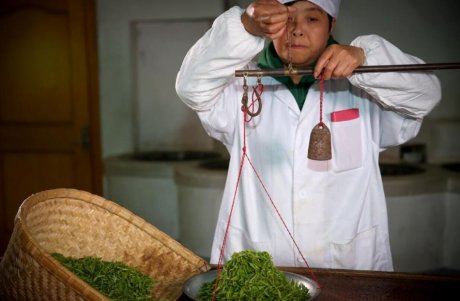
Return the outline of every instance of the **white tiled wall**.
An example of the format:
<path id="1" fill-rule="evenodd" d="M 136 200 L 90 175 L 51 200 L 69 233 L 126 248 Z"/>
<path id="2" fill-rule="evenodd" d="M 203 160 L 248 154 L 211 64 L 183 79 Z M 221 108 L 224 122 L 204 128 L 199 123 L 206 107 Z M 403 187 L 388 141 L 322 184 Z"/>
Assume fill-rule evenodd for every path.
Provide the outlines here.
<path id="1" fill-rule="evenodd" d="M 183 58 L 190 47 L 209 29 L 212 20 L 208 19 L 191 20 L 141 21 L 132 24 L 133 46 L 133 78 L 137 79 L 133 83 L 134 119 L 135 147 L 137 151 L 145 151 L 158 149 L 213 150 L 213 141 L 203 129 L 195 112 L 186 106 L 178 97 L 175 88 L 175 79 L 182 62 L 179 58 Z"/>

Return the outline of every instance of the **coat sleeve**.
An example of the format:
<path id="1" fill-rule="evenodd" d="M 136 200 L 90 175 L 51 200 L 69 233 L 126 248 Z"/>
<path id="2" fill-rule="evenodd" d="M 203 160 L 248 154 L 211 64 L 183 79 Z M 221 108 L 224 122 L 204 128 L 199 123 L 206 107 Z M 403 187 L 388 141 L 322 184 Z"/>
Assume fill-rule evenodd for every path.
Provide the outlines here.
<path id="1" fill-rule="evenodd" d="M 353 85 L 364 90 L 385 108 L 396 112 L 407 117 L 418 118 L 422 118 L 428 114 L 439 102 L 441 98 L 441 89 L 439 80 L 432 72 L 383 72 L 381 73 L 359 73 L 352 75 L 349 79 Z M 365 36 L 361 36 L 352 41 L 351 46 L 360 47 L 364 49 L 366 58 L 365 65 L 419 64 L 424 63 L 421 59 L 415 57 L 404 53 L 392 44 L 384 39 L 376 35 L 369 35 Z"/>
<path id="2" fill-rule="evenodd" d="M 244 10 L 238 7 L 233 7 L 218 17 L 214 22 L 210 30 L 199 40 L 195 44 L 188 52 L 184 59 L 181 67 L 176 79 L 176 92 L 183 102 L 196 111 L 200 112 L 212 109 L 219 100 L 223 98 L 223 91 L 234 76 L 235 70 L 244 68 L 264 47 L 264 39 L 250 34 L 246 31 L 241 21 L 241 16 Z"/>

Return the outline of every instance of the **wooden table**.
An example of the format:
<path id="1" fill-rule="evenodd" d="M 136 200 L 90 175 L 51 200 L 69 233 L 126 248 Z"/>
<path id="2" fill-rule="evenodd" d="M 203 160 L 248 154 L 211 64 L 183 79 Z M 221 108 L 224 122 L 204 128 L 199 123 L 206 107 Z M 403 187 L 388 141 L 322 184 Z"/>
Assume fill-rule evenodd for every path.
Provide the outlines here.
<path id="1" fill-rule="evenodd" d="M 312 279 L 316 278 L 321 287 L 321 291 L 318 297 L 315 301 L 333 301 L 338 300 L 343 301 L 380 300 L 402 301 L 445 300 L 460 300 L 460 277 L 454 276 L 428 275 L 405 273 L 343 270 L 323 269 L 312 269 L 314 276 L 306 269 L 292 268 L 280 268 L 283 270 L 306 276 Z M 184 295 L 178 300 L 187 301 L 192 300 Z"/>

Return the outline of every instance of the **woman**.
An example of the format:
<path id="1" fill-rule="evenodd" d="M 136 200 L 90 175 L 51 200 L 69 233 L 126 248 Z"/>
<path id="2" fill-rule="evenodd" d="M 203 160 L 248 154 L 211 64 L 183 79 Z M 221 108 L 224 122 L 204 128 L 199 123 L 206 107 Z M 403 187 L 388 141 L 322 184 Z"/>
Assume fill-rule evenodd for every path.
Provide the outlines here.
<path id="1" fill-rule="evenodd" d="M 245 11 L 235 6 L 218 17 L 211 28 L 189 51 L 177 76 L 176 89 L 181 99 L 197 113 L 207 133 L 225 145 L 231 157 L 227 179 L 212 248 L 211 263 L 218 262 L 230 214 L 232 215 L 224 248 L 224 258 L 228 260 L 233 252 L 249 249 L 269 251 L 277 266 L 306 266 L 336 268 L 392 271 L 393 267 L 388 232 L 386 204 L 378 162 L 380 150 L 404 143 L 417 135 L 423 119 L 441 99 L 439 80 L 431 73 L 393 73 L 351 74 L 359 65 L 415 64 L 423 62 L 419 59 L 406 54 L 387 41 L 375 35 L 357 37 L 350 45 L 339 45 L 331 37 L 339 10 L 339 0 L 286 1 L 256 0 Z M 243 127 L 244 114 L 241 110 L 241 100 L 243 93 L 243 78 L 234 78 L 234 71 L 240 69 L 277 68 L 290 65 L 294 67 L 314 65 L 314 76 L 263 77 L 262 112 Z M 328 161 L 326 171 L 314 161 L 307 159 L 310 133 L 320 119 L 320 113 L 332 136 L 332 159 Z M 243 154 L 248 155 L 258 176 L 249 164 L 244 165 L 233 211 L 232 204 Z M 324 80 L 324 104 L 320 110 L 320 87 L 318 79 L 321 74 Z M 259 174 L 268 193 L 268 197 L 258 179 Z M 248 85 L 255 86 L 255 80 L 251 78 Z M 251 61 L 259 54 L 258 64 Z M 271 42 L 264 48 L 266 38 Z"/>

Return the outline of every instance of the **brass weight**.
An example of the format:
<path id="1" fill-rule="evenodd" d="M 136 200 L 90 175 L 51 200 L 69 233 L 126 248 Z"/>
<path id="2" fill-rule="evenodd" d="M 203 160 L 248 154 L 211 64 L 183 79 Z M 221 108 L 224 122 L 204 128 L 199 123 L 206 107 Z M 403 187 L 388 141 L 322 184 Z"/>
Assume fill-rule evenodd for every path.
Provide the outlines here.
<path id="1" fill-rule="evenodd" d="M 312 130 L 310 136 L 310 140 L 309 144 L 307 157 L 312 160 L 323 161 L 332 159 L 331 142 L 331 134 L 329 129 L 324 123 L 320 122 Z"/>

